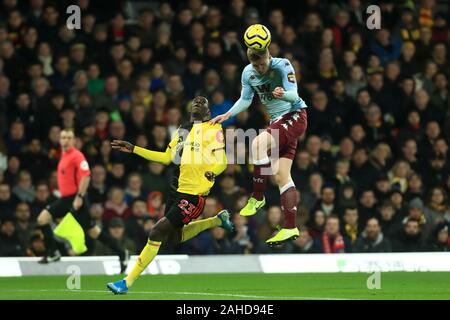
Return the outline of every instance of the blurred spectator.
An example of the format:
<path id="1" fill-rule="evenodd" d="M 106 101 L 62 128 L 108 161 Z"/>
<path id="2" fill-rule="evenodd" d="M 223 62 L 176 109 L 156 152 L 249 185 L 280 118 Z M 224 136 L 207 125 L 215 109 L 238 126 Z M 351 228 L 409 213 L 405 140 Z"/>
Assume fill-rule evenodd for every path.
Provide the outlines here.
<path id="1" fill-rule="evenodd" d="M 143 191 L 142 186 L 142 181 L 141 176 L 137 173 L 131 173 L 128 177 L 128 181 L 127 186 L 125 189 L 125 201 L 129 206 L 135 199 L 140 198 L 146 198 L 147 194 Z"/>
<path id="2" fill-rule="evenodd" d="M 17 200 L 16 198 L 11 192 L 10 186 L 6 183 L 0 183 L 0 221 L 4 218 L 8 217 L 12 217 L 14 212 Z"/>
<path id="3" fill-rule="evenodd" d="M 342 235 L 348 238 L 349 239 L 351 244 L 354 245 L 361 231 L 360 223 L 359 222 L 358 209 L 356 208 L 346 208 L 344 211 L 342 222 L 342 227 L 340 228 L 342 231 Z"/>
<path id="4" fill-rule="evenodd" d="M 323 211 L 319 210 L 315 210 L 312 214 L 307 224 L 309 234 L 314 240 L 320 236 L 324 230 L 325 227 L 326 217 Z"/>
<path id="5" fill-rule="evenodd" d="M 335 213 L 335 193 L 334 188 L 330 185 L 324 185 L 326 186 L 322 187 L 320 198 L 312 209 L 313 212 L 317 210 L 322 210 L 327 217 L 333 213 Z"/>
<path id="6" fill-rule="evenodd" d="M 108 199 L 105 204 L 105 210 L 103 216 L 103 220 L 107 222 L 113 218 L 118 217 L 127 220 L 131 216 L 131 212 L 128 206 L 125 201 L 125 196 L 123 190 L 117 187 L 110 188 L 108 195 Z"/>
<path id="7" fill-rule="evenodd" d="M 253 248 L 253 243 L 251 242 L 248 225 L 247 224 L 247 218 L 242 216 L 238 214 L 234 214 L 232 218 L 232 222 L 234 223 L 235 227 L 235 231 L 231 239 L 232 245 L 235 249 L 235 253 L 250 253 Z"/>
<path id="8" fill-rule="evenodd" d="M 17 185 L 14 187 L 12 191 L 16 196 L 19 200 L 29 203 L 33 202 L 35 198 L 35 190 L 30 173 L 24 170 L 19 173 L 19 175 Z"/>
<path id="9" fill-rule="evenodd" d="M 444 216 L 449 209 L 448 200 L 447 195 L 445 191 L 442 187 L 435 187 L 430 190 L 426 205 L 424 209 L 424 213 L 427 218 L 430 222 L 431 226 L 435 224 L 439 221 L 443 221 Z"/>
<path id="10" fill-rule="evenodd" d="M 354 248 L 354 252 L 362 252 L 366 253 L 375 252 L 391 252 L 392 250 L 390 241 L 384 237 L 384 235 L 381 230 L 380 225 L 377 218 L 370 218 L 367 222 L 364 230 L 358 238 Z"/>
<path id="11" fill-rule="evenodd" d="M 331 215 L 327 217 L 324 231 L 319 237 L 315 239 L 314 244 L 314 252 L 319 253 L 347 253 L 352 251 L 351 245 L 349 239 L 341 234 L 339 226 L 339 218 L 335 215 Z"/>
<path id="12" fill-rule="evenodd" d="M 90 185 L 88 189 L 88 198 L 91 203 L 99 203 L 97 202 L 104 203 L 107 197 L 106 176 L 106 170 L 102 165 L 98 164 L 91 169 L 91 180 Z"/>
<path id="13" fill-rule="evenodd" d="M 431 243 L 429 248 L 428 249 L 428 250 L 433 251 L 443 251 L 447 252 L 450 250 L 450 246 L 449 227 L 447 223 L 442 222 L 438 224 L 437 224 L 434 229 L 432 235 Z"/>
<path id="14" fill-rule="evenodd" d="M 413 219 L 408 219 L 403 222 L 403 227 L 400 233 L 396 235 L 392 242 L 392 247 L 394 252 L 418 252 L 423 251 L 424 247 L 421 241 L 421 230 L 420 225 L 418 221 Z"/>
<path id="15" fill-rule="evenodd" d="M 399 232 L 401 228 L 402 221 L 402 217 L 396 213 L 394 206 L 391 201 L 387 200 L 381 204 L 379 211 L 379 225 L 380 223 L 382 233 L 388 238 L 392 240 Z"/>
<path id="16" fill-rule="evenodd" d="M 210 231 L 212 235 L 213 243 L 213 254 L 230 254 L 234 253 L 233 250 L 232 246 L 229 239 L 227 238 L 225 230 L 222 228 L 218 227 L 214 228 Z"/>
<path id="17" fill-rule="evenodd" d="M 25 251 L 26 249 L 24 243 L 22 243 L 15 227 L 14 218 L 6 218 L 2 219 L 0 226 L 0 256 L 5 257 L 10 257 L 21 256 L 25 255 Z"/>
<path id="18" fill-rule="evenodd" d="M 31 204 L 31 221 L 35 222 L 39 214 L 49 203 L 53 201 L 48 185 L 44 182 L 40 182 L 36 184 L 36 195 L 34 200 Z"/>
<path id="19" fill-rule="evenodd" d="M 147 211 L 146 205 L 147 206 L 146 202 L 142 199 L 135 199 L 131 205 L 131 210 L 132 214 L 127 220 L 125 224 L 126 226 L 126 234 L 129 238 L 133 240 L 136 248 L 136 252 L 140 253 L 146 244 L 148 240 L 149 233 L 155 225 L 155 220 L 151 219 Z"/>
<path id="20" fill-rule="evenodd" d="M 377 200 L 376 198 L 373 190 L 364 190 L 362 193 L 360 198 L 358 211 L 359 213 L 359 217 L 361 225 L 365 225 L 366 221 L 370 218 L 375 216 L 376 214 L 376 208 Z"/>
<path id="21" fill-rule="evenodd" d="M 116 217 L 111 219 L 108 226 L 108 230 L 109 234 L 113 240 L 117 242 L 121 248 L 126 249 L 131 253 L 137 253 L 135 245 L 132 240 L 129 239 L 125 234 L 125 226 L 123 221 L 120 217 Z M 114 252 L 110 248 L 105 246 L 100 242 L 96 240 L 94 255 L 100 256 L 103 255 L 114 255 Z"/>
<path id="22" fill-rule="evenodd" d="M 16 207 L 15 212 L 16 225 L 15 228 L 19 239 L 22 244 L 29 244 L 32 232 L 35 227 L 35 222 L 30 221 L 31 216 L 30 207 L 28 203 L 24 202 L 19 202 Z"/>
<path id="23" fill-rule="evenodd" d="M 149 214 L 152 219 L 159 219 L 163 217 L 164 215 L 165 205 L 163 202 L 164 197 L 162 192 L 157 191 L 153 191 L 148 194 L 146 204 L 147 210 Z"/>
<path id="24" fill-rule="evenodd" d="M 408 212 L 407 216 L 403 219 L 403 224 L 410 220 L 416 220 L 419 224 L 421 235 L 421 241 L 423 242 L 429 237 L 431 230 L 433 226 L 433 221 L 431 216 L 425 214 L 423 201 L 419 198 L 415 198 L 409 202 L 408 207 Z"/>

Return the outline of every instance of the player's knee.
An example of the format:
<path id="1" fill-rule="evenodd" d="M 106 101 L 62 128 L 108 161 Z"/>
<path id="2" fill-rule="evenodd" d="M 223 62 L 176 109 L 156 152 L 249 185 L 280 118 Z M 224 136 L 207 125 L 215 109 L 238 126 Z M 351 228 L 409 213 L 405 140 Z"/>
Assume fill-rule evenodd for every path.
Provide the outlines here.
<path id="1" fill-rule="evenodd" d="M 283 170 L 279 170 L 274 176 L 276 184 L 281 187 L 283 186 L 292 180 L 289 173 L 284 172 Z"/>
<path id="2" fill-rule="evenodd" d="M 277 185 L 278 185 L 282 184 L 283 180 L 282 175 L 278 172 L 279 173 L 275 174 L 274 178 Z"/>

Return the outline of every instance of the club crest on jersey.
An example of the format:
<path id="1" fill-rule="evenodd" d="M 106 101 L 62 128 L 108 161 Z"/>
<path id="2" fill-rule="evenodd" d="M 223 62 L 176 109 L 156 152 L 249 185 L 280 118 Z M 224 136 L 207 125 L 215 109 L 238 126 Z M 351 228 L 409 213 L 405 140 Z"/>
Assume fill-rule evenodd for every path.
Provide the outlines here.
<path id="1" fill-rule="evenodd" d="M 216 141 L 220 143 L 223 143 L 224 141 L 224 136 L 222 131 L 220 129 L 218 132 L 217 130 L 216 137 Z"/>

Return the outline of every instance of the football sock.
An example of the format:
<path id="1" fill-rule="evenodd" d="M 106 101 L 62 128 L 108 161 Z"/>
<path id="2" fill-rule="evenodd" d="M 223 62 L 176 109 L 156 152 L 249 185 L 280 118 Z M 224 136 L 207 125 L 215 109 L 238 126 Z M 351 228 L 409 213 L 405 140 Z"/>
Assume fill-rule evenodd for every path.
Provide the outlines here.
<path id="1" fill-rule="evenodd" d="M 268 157 L 262 159 L 253 161 L 255 165 L 253 175 L 253 190 L 252 197 L 259 201 L 263 200 L 264 196 L 264 193 L 266 189 L 268 173 L 270 166 L 270 161 Z"/>
<path id="2" fill-rule="evenodd" d="M 296 228 L 296 219 L 297 211 L 298 197 L 296 189 L 294 183 L 291 181 L 284 186 L 280 188 L 281 200 L 281 207 L 284 214 L 284 228 L 289 229 Z"/>
<path id="3" fill-rule="evenodd" d="M 194 237 L 201 232 L 208 229 L 220 226 L 222 222 L 221 221 L 217 216 L 192 222 L 182 228 L 181 233 L 181 238 L 180 242 L 184 242 Z"/>
<path id="4" fill-rule="evenodd" d="M 138 277 L 145 269 L 151 262 L 157 254 L 162 243 L 157 241 L 148 240 L 148 242 L 140 254 L 132 270 L 124 279 L 128 288 L 132 286 L 135 281 Z"/>
<path id="5" fill-rule="evenodd" d="M 51 227 L 50 224 L 45 224 L 47 225 L 41 225 L 40 228 L 43 234 L 44 238 L 44 242 L 46 250 L 46 254 L 49 255 L 49 254 L 53 254 L 56 249 L 56 246 L 55 241 L 53 236 L 53 232 Z"/>

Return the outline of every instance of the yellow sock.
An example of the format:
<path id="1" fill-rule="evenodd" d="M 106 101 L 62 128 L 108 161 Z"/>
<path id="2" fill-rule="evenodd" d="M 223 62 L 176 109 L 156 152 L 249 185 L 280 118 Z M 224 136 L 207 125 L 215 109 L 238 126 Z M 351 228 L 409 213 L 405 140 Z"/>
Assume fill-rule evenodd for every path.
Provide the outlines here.
<path id="1" fill-rule="evenodd" d="M 155 257 L 157 254 L 162 243 L 157 241 L 148 240 L 148 242 L 140 254 L 137 261 L 132 270 L 125 278 L 126 283 L 128 288 L 130 288 L 138 277 L 145 269 Z"/>
<path id="2" fill-rule="evenodd" d="M 211 228 L 220 226 L 221 224 L 221 220 L 216 216 L 217 217 L 213 217 L 193 222 L 190 223 L 182 228 L 182 233 L 181 242 L 184 242 L 194 237 L 198 234 L 203 231 Z"/>

